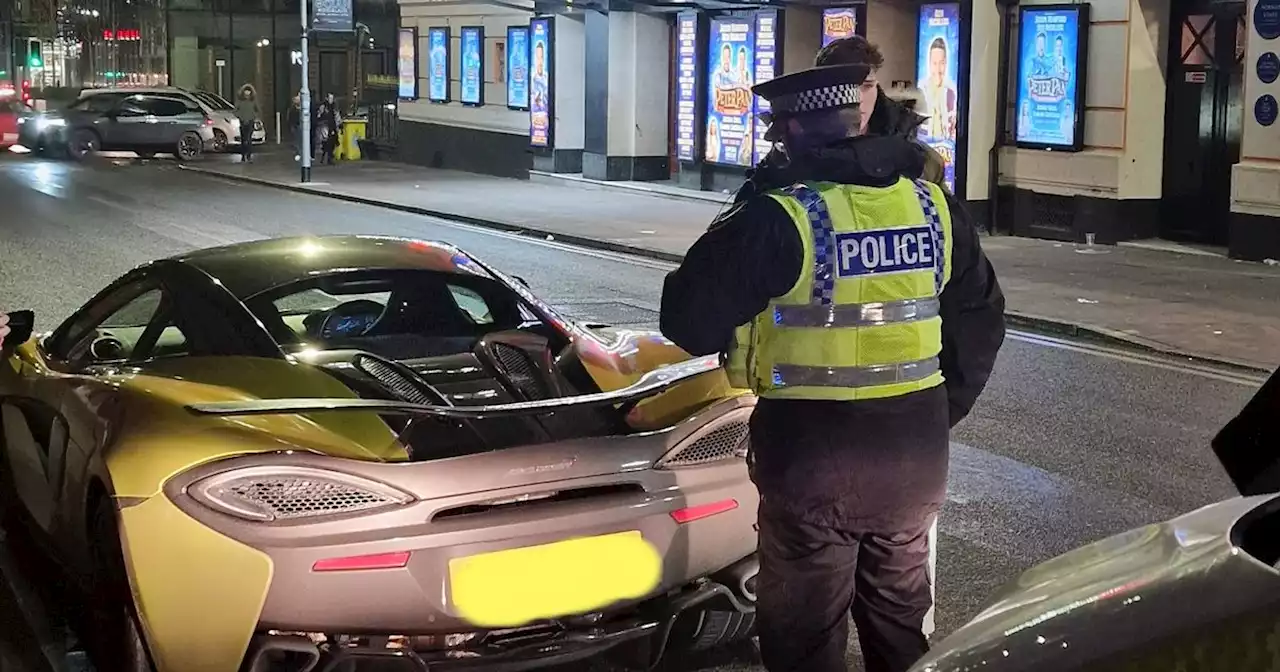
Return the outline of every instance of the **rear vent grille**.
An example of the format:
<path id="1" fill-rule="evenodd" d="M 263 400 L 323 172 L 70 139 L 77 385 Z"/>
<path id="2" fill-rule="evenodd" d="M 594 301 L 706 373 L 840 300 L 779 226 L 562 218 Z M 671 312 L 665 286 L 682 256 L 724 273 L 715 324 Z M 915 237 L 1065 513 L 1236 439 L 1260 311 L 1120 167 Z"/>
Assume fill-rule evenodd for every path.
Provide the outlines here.
<path id="1" fill-rule="evenodd" d="M 748 438 L 749 426 L 744 420 L 725 424 L 700 437 L 691 444 L 685 447 L 665 462 L 663 466 L 674 467 L 693 466 L 731 458 L 740 454 Z"/>
<path id="2" fill-rule="evenodd" d="M 537 368 L 528 353 L 516 347 L 502 343 L 492 343 L 491 351 L 501 368 L 518 390 L 531 400 L 547 399 L 549 395 Z"/>
<path id="3" fill-rule="evenodd" d="M 627 483 L 588 487 L 540 493 L 533 493 L 523 498 L 512 497 L 505 501 L 501 500 L 490 503 L 471 504 L 443 510 L 435 514 L 432 518 L 433 522 L 490 513 L 502 512 L 557 503 L 576 501 L 587 499 L 644 493 L 644 489 L 639 483 Z"/>
<path id="4" fill-rule="evenodd" d="M 385 387 L 403 401 L 420 404 L 430 404 L 434 402 L 415 382 L 393 367 L 376 359 L 364 356 L 356 357 L 354 364 L 361 371 L 377 380 Z"/>
<path id="5" fill-rule="evenodd" d="M 293 519 L 314 516 L 356 512 L 383 507 L 395 503 L 391 498 L 342 484 L 310 478 L 284 476 L 276 478 L 234 481 L 223 486 L 225 492 L 269 513 L 276 519 Z"/>

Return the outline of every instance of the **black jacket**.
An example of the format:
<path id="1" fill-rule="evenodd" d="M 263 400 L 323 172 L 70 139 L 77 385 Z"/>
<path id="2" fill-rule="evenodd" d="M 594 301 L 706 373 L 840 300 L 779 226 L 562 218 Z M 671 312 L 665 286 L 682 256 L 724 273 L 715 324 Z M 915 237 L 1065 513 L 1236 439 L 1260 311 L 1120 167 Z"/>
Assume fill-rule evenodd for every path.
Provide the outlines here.
<path id="1" fill-rule="evenodd" d="M 925 522 L 945 499 L 949 429 L 967 416 L 986 384 L 1004 337 L 1004 299 L 990 263 L 982 252 L 976 228 L 960 203 L 948 195 L 953 237 L 951 277 L 940 298 L 943 346 L 940 358 L 946 385 L 896 398 L 854 402 L 760 400 L 752 420 L 753 477 L 762 495 L 816 524 L 888 529 Z M 660 328 L 667 337 L 694 356 L 725 352 L 731 343 L 734 330 L 765 310 L 771 300 L 790 291 L 802 272 L 803 244 L 788 213 L 773 199 L 759 194 L 737 204 L 692 245 L 680 266 L 666 277 L 661 302 Z M 863 136 L 793 163 L 787 170 L 796 179 L 888 187 L 905 175 L 919 174 L 925 150 L 901 136 Z"/>
<path id="2" fill-rule="evenodd" d="M 888 97 L 883 90 L 879 90 L 876 105 L 867 126 L 867 135 L 884 136 L 897 136 L 908 139 L 915 139 L 920 125 L 927 119 Z M 735 195 L 735 203 L 744 201 L 755 195 L 772 189 L 790 185 L 796 181 L 788 168 L 785 154 L 776 148 L 772 148 L 758 165 L 746 171 L 746 180 Z M 916 171 L 905 175 L 914 179 L 920 177 L 926 169 L 923 162 L 917 166 L 913 164 L 910 170 Z"/>

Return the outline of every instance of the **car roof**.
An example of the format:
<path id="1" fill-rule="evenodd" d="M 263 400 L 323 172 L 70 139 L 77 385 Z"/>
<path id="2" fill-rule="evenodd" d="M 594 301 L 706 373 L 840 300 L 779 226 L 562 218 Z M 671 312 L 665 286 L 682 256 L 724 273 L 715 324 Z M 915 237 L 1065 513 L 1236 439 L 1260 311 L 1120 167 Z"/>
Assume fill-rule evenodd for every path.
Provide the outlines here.
<path id="1" fill-rule="evenodd" d="M 170 259 L 199 269 L 218 281 L 235 296 L 242 301 L 272 289 L 318 276 L 341 272 L 365 270 L 418 270 L 492 277 L 461 249 L 446 243 L 385 236 L 349 235 L 276 238 L 203 249 L 175 256 Z"/>
<path id="2" fill-rule="evenodd" d="M 110 93 L 127 95 L 148 94 L 178 94 L 192 96 L 197 92 L 179 87 L 160 87 L 140 86 L 138 87 L 100 87 L 84 89 L 80 93 L 79 98 Z"/>

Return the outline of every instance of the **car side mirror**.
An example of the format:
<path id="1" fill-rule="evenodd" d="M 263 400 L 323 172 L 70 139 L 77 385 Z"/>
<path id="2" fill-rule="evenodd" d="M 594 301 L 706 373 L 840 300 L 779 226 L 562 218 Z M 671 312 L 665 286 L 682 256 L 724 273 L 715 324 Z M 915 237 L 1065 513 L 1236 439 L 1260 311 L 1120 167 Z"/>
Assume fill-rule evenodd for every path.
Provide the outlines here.
<path id="1" fill-rule="evenodd" d="M 32 336 L 34 325 L 34 312 L 29 310 L 9 312 L 9 323 L 10 333 L 4 337 L 3 345 L 0 345 L 0 356 L 7 357 L 21 344 L 29 340 Z"/>
<path id="2" fill-rule="evenodd" d="M 529 282 L 524 278 L 520 276 L 517 275 L 512 277 L 517 281 L 528 289 L 530 286 Z"/>

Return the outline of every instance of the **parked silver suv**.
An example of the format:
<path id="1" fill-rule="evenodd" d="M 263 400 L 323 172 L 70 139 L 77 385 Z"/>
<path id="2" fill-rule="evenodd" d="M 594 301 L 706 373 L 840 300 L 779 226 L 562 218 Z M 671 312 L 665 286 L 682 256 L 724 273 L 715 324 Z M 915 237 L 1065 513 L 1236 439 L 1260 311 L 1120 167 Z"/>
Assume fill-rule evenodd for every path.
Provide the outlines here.
<path id="1" fill-rule="evenodd" d="M 84 96 L 65 108 L 21 119 L 18 144 L 37 152 L 51 152 L 79 160 L 99 150 L 118 151 L 133 151 L 144 157 L 162 153 L 170 153 L 183 160 L 194 159 L 213 146 L 212 119 L 189 97 L 163 93 L 132 93 L 116 92 L 111 94 Z"/>
<path id="2" fill-rule="evenodd" d="M 233 105 L 223 97 L 211 92 L 187 89 L 180 87 L 101 87 L 82 90 L 81 97 L 109 92 L 118 93 L 161 93 L 186 97 L 198 105 L 213 122 L 214 145 L 212 151 L 223 152 L 242 143 L 242 130 Z M 266 134 L 261 120 L 257 120 L 251 134 L 251 142 L 256 145 L 266 143 Z"/>

